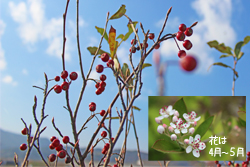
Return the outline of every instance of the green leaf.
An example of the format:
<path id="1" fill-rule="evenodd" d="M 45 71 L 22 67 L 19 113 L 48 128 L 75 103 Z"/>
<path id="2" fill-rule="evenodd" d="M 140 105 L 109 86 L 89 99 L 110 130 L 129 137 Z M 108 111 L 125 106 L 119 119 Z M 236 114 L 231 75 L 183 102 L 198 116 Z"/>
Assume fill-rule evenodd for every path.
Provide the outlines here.
<path id="1" fill-rule="evenodd" d="M 128 30 L 129 30 L 125 35 L 123 39 L 123 41 L 126 41 L 133 32 L 133 30 L 130 24 L 126 25 L 128 26 Z M 135 28 L 138 22 L 136 21 L 134 22 L 133 23 L 133 24 Z"/>
<path id="2" fill-rule="evenodd" d="M 185 150 L 179 147 L 176 143 L 177 142 L 170 141 L 172 140 L 168 141 L 164 139 L 160 139 L 158 140 L 153 144 L 152 148 L 163 153 L 184 153 L 185 151 Z"/>
<path id="3" fill-rule="evenodd" d="M 238 111 L 238 115 L 242 120 L 246 121 L 246 111 Z"/>
<path id="4" fill-rule="evenodd" d="M 233 69 L 235 76 L 236 74 L 237 79 L 239 77 L 238 74 L 238 72 L 234 70 Z"/>
<path id="5" fill-rule="evenodd" d="M 131 107 L 134 109 L 139 111 L 142 110 L 138 107 L 134 106 Z"/>
<path id="6" fill-rule="evenodd" d="M 98 48 L 96 47 L 87 47 L 87 49 L 90 53 L 91 55 L 95 55 L 96 52 Z M 100 55 L 104 53 L 108 53 L 109 55 L 109 53 L 100 49 L 99 50 L 97 55 Z"/>
<path id="7" fill-rule="evenodd" d="M 209 118 L 210 117 L 210 113 L 207 111 L 206 110 L 205 116 L 205 120 Z"/>
<path id="8" fill-rule="evenodd" d="M 122 70 L 121 68 L 122 73 L 120 74 L 123 79 L 126 80 L 127 78 L 127 74 L 126 76 L 127 71 L 129 68 L 127 64 L 128 63 L 123 63 Z"/>
<path id="9" fill-rule="evenodd" d="M 110 17 L 110 20 L 115 19 L 117 19 L 121 17 L 126 13 L 126 9 L 124 8 L 127 6 L 123 5 L 122 5 L 116 13 Z"/>
<path id="10" fill-rule="evenodd" d="M 240 126 L 245 127 L 246 127 L 246 121 L 245 121 L 240 118 L 239 119 Z"/>
<path id="11" fill-rule="evenodd" d="M 203 122 L 196 130 L 193 135 L 194 138 L 196 134 L 199 134 L 201 137 L 202 139 L 203 136 L 207 131 L 211 125 L 213 121 L 214 117 L 215 116 L 211 116 Z"/>
<path id="12" fill-rule="evenodd" d="M 243 46 L 247 44 L 250 40 L 250 36 L 246 36 L 244 39 L 244 43 Z"/>
<path id="13" fill-rule="evenodd" d="M 183 118 L 183 114 L 186 113 L 188 113 L 186 105 L 182 97 L 181 99 L 180 99 L 177 101 L 175 103 L 173 107 L 173 109 L 177 110 L 178 111 L 181 118 Z"/>
<path id="14" fill-rule="evenodd" d="M 238 60 L 245 54 L 243 52 L 240 52 L 237 58 Z"/>
<path id="15" fill-rule="evenodd" d="M 119 39 L 119 37 L 122 41 L 124 37 L 124 36 L 125 35 L 121 34 L 115 39 Z"/>
<path id="16" fill-rule="evenodd" d="M 233 55 L 228 54 L 226 55 L 222 55 L 218 58 L 222 58 L 231 56 Z"/>
<path id="17" fill-rule="evenodd" d="M 114 62 L 114 66 L 115 70 L 119 70 L 120 66 L 120 65 L 118 60 L 115 56 L 113 60 Z"/>
<path id="18" fill-rule="evenodd" d="M 231 49 L 232 51 L 231 47 L 225 46 L 225 44 L 223 43 L 219 44 L 218 41 L 214 40 L 215 41 L 210 41 L 206 43 L 212 48 L 214 48 L 223 53 L 226 53 L 232 55 Z"/>
<path id="19" fill-rule="evenodd" d="M 152 66 L 153 65 L 149 63 L 145 63 L 142 65 L 142 69 L 144 69 L 144 68 Z"/>
<path id="20" fill-rule="evenodd" d="M 95 27 L 100 34 L 103 35 L 104 31 L 104 29 L 96 26 Z M 105 30 L 104 38 L 106 39 L 107 43 L 108 41 L 108 36 Z"/>
<path id="21" fill-rule="evenodd" d="M 228 68 L 226 67 L 233 69 L 232 67 L 220 62 L 215 62 L 217 63 L 212 63 L 214 64 L 210 65 L 209 69 L 208 67 L 208 71 L 211 67 L 211 66 L 216 65 L 224 67 Z"/>
<path id="22" fill-rule="evenodd" d="M 238 59 L 239 54 L 241 50 L 241 46 L 242 47 L 244 43 L 245 42 L 242 41 L 238 42 L 235 46 L 234 52 L 237 59 Z"/>

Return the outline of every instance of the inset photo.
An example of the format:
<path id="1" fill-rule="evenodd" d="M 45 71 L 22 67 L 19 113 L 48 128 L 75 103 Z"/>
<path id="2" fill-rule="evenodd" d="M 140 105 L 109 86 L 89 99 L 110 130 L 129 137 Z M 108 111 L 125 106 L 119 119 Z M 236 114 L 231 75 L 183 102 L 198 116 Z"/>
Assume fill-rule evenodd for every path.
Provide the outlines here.
<path id="1" fill-rule="evenodd" d="M 232 160 L 241 161 L 246 159 L 246 96 L 186 96 L 182 97 L 172 96 L 149 96 L 148 101 L 148 160 L 153 161 L 160 161 L 164 160 L 169 161 L 225 161 Z"/>

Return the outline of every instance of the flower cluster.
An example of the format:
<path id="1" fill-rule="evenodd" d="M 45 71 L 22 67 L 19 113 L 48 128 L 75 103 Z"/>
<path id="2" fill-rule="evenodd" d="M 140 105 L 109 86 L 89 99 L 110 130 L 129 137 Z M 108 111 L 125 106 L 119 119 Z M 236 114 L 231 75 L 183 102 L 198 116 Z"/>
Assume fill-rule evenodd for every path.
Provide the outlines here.
<path id="1" fill-rule="evenodd" d="M 204 150 L 206 147 L 205 143 L 201 141 L 201 136 L 197 133 L 194 139 L 192 136 L 189 136 L 189 139 L 182 139 L 186 136 L 190 134 L 191 135 L 194 133 L 195 129 L 194 127 L 197 125 L 197 121 L 199 121 L 201 117 L 197 117 L 197 114 L 193 111 L 189 113 L 184 113 L 183 116 L 184 120 L 181 118 L 179 118 L 179 112 L 176 110 L 172 108 L 174 107 L 170 105 L 162 108 L 161 108 L 159 112 L 160 116 L 155 118 L 156 123 L 160 124 L 159 125 L 157 129 L 158 133 L 163 134 L 164 134 L 170 137 L 172 141 L 175 141 L 179 143 L 182 147 L 186 149 L 186 153 L 190 153 L 192 151 L 193 155 L 198 158 L 199 156 L 200 158 L 200 150 Z M 170 123 L 169 127 L 168 125 L 162 123 L 162 120 L 165 118 L 169 119 Z"/>

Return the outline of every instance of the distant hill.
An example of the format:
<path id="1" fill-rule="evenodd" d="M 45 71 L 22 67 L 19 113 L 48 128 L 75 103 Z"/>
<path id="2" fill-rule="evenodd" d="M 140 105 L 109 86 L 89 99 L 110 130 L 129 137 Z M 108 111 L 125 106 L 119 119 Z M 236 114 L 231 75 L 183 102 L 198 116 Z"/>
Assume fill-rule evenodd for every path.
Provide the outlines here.
<path id="1" fill-rule="evenodd" d="M 27 137 L 23 135 L 19 134 L 17 134 L 0 129 L 0 159 L 13 159 L 15 151 L 18 155 L 20 160 L 24 158 L 26 151 L 21 151 L 19 148 L 20 144 L 25 143 L 27 143 Z M 51 143 L 49 139 L 41 137 L 40 140 L 40 145 L 42 154 L 43 152 L 44 157 L 48 156 L 52 153 L 55 153 L 55 150 L 50 150 L 48 146 Z M 136 163 L 138 160 L 137 151 L 127 151 L 126 158 L 126 163 Z M 41 159 L 35 148 L 33 148 L 30 155 L 29 159 L 32 160 L 41 160 Z M 95 149 L 94 152 L 94 156 L 95 160 L 101 159 L 103 156 L 103 154 L 101 154 L 101 149 Z M 147 160 L 149 155 L 145 153 L 141 153 L 141 155 L 143 160 Z M 114 155 L 111 161 L 115 162 Z M 119 153 L 119 150 L 114 150 L 114 152 Z M 88 156 L 86 160 L 90 160 L 90 156 Z M 82 148 L 81 151 L 83 152 L 86 148 Z"/>

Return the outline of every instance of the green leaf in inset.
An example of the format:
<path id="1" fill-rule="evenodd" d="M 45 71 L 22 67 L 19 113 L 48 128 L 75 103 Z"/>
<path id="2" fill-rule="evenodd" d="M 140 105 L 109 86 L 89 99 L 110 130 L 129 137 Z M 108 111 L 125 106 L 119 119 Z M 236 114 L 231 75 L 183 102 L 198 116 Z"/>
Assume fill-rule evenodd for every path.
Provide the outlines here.
<path id="1" fill-rule="evenodd" d="M 136 106 L 132 106 L 133 109 L 140 111 L 141 109 L 140 108 Z"/>
<path id="2" fill-rule="evenodd" d="M 124 37 L 124 36 L 125 35 L 121 34 L 115 39 L 119 39 L 119 37 L 122 41 Z"/>
<path id="3" fill-rule="evenodd" d="M 244 39 L 243 43 L 244 42 L 243 46 L 244 45 L 246 45 L 250 40 L 250 36 L 246 36 Z"/>
<path id="4" fill-rule="evenodd" d="M 216 65 L 224 67 L 227 67 L 233 69 L 232 67 L 220 62 L 215 62 L 217 63 L 213 63 L 213 64 L 209 66 L 208 70 L 212 67 L 210 66 Z"/>
<path id="5" fill-rule="evenodd" d="M 207 111 L 206 110 L 205 116 L 205 120 L 209 118 L 210 117 L 210 113 Z"/>
<path id="6" fill-rule="evenodd" d="M 186 105 L 182 97 L 180 100 L 179 98 L 178 102 L 177 100 L 173 106 L 173 110 L 174 109 L 178 111 L 181 118 L 183 118 L 183 114 L 186 113 L 188 113 Z"/>
<path id="7" fill-rule="evenodd" d="M 222 55 L 218 58 L 222 58 L 231 56 L 233 55 L 228 54 L 226 55 Z"/>
<path id="8" fill-rule="evenodd" d="M 246 127 L 246 121 L 242 120 L 239 116 L 239 125 L 242 127 Z"/>
<path id="9" fill-rule="evenodd" d="M 213 121 L 214 117 L 215 116 L 211 116 L 203 122 L 196 130 L 193 135 L 194 138 L 196 134 L 199 134 L 201 137 L 202 139 L 202 137 L 207 131 L 211 125 Z"/>
<path id="10" fill-rule="evenodd" d="M 126 13 L 126 9 L 124 8 L 127 6 L 123 5 L 122 5 L 116 13 L 110 17 L 110 20 L 115 19 L 117 19 L 121 17 Z"/>
<path id="11" fill-rule="evenodd" d="M 242 120 L 246 121 L 246 111 L 238 111 L 238 115 Z"/>
<path id="12" fill-rule="evenodd" d="M 238 59 L 239 54 L 241 50 L 241 46 L 242 47 L 244 43 L 245 42 L 242 41 L 238 42 L 235 46 L 234 52 L 237 59 Z"/>
<path id="13" fill-rule="evenodd" d="M 144 69 L 144 68 L 152 66 L 153 65 L 149 63 L 145 63 L 142 65 L 142 69 Z"/>
<path id="14" fill-rule="evenodd" d="M 90 53 L 91 55 L 95 55 L 96 52 L 98 48 L 96 47 L 87 47 L 87 49 Z M 99 50 L 97 55 L 100 55 L 104 53 L 108 53 L 109 55 L 109 53 L 100 49 Z"/>
<path id="15" fill-rule="evenodd" d="M 133 30 L 130 24 L 126 25 L 128 26 L 128 31 L 125 35 L 123 39 L 123 41 L 126 41 L 133 32 Z M 138 22 L 136 21 L 134 22 L 133 23 L 133 24 L 135 28 Z"/>
<path id="16" fill-rule="evenodd" d="M 243 52 L 240 52 L 237 58 L 238 60 L 245 54 Z"/>
<path id="17" fill-rule="evenodd" d="M 96 26 L 95 27 L 100 34 L 103 35 L 104 31 L 104 29 Z M 105 32 L 104 37 L 107 42 L 108 42 L 108 36 L 106 32 L 105 30 Z"/>
<path id="18" fill-rule="evenodd" d="M 216 40 L 211 41 L 207 42 L 207 43 L 211 48 L 216 47 L 219 45 L 218 41 Z"/>
<path id="19" fill-rule="evenodd" d="M 164 139 L 160 139 L 158 140 L 153 144 L 152 148 L 163 153 L 184 153 L 185 151 L 185 150 L 179 147 L 176 142 L 169 140 L 171 141 L 168 141 Z"/>

